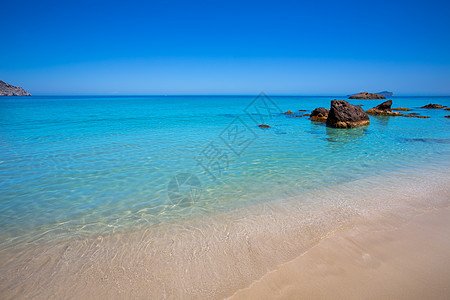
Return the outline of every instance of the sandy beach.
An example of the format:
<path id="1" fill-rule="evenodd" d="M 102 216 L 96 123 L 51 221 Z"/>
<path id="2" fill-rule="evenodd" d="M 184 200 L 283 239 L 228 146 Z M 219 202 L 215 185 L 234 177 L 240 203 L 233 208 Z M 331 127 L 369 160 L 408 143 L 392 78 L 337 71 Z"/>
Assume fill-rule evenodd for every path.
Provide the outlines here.
<path id="1" fill-rule="evenodd" d="M 357 224 L 354 228 L 337 233 L 325 239 L 301 256 L 284 264 L 274 271 L 267 274 L 248 288 L 238 291 L 230 299 L 382 299 L 448 299 L 450 295 L 450 227 L 450 208 L 445 208 L 424 213 L 413 218 L 399 227 L 393 226 L 388 219 L 381 219 L 375 222 Z"/>

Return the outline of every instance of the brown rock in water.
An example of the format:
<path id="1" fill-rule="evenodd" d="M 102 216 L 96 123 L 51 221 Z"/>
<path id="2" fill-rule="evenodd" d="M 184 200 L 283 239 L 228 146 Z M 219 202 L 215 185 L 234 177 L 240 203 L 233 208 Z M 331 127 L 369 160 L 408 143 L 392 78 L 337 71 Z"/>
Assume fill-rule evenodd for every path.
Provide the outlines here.
<path id="1" fill-rule="evenodd" d="M 394 116 L 402 116 L 404 115 L 398 112 L 395 112 L 391 110 L 392 100 L 389 100 L 382 103 L 371 109 L 367 110 L 367 113 L 371 115 L 375 115 Z"/>
<path id="2" fill-rule="evenodd" d="M 310 117 L 309 119 L 313 121 L 325 123 L 327 119 L 329 111 L 330 110 L 322 107 L 320 107 L 315 109 L 311 112 Z"/>
<path id="3" fill-rule="evenodd" d="M 350 105 L 347 101 L 343 100 L 331 100 L 331 108 L 329 112 L 326 124 L 331 127 L 342 128 L 349 128 L 362 126 L 367 125 L 370 123 L 369 117 L 361 107 L 356 105 Z"/>
<path id="4" fill-rule="evenodd" d="M 262 124 L 257 126 L 260 128 L 271 128 L 269 127 L 271 126 Z"/>
<path id="5" fill-rule="evenodd" d="M 391 109 L 392 104 L 392 100 L 388 100 L 376 106 L 375 109 L 379 110 L 390 111 Z"/>
<path id="6" fill-rule="evenodd" d="M 409 118 L 411 117 L 415 117 L 419 115 L 420 114 L 408 114 L 404 115 L 404 117 Z"/>
<path id="7" fill-rule="evenodd" d="M 373 108 L 368 110 L 367 109 L 367 113 L 371 115 L 389 116 L 403 116 L 403 114 L 399 112 L 395 112 L 391 110 L 389 111 L 376 110 Z"/>
<path id="8" fill-rule="evenodd" d="M 431 117 L 427 116 L 421 116 L 420 114 L 416 113 L 410 113 L 403 116 L 406 117 L 410 117 L 417 118 L 421 118 L 426 119 Z"/>
<path id="9" fill-rule="evenodd" d="M 293 114 L 293 112 L 289 110 L 284 113 L 286 114 Z"/>
<path id="10" fill-rule="evenodd" d="M 310 114 L 306 113 L 306 114 L 301 115 L 303 116 L 310 116 Z"/>
<path id="11" fill-rule="evenodd" d="M 448 108 L 444 108 L 444 110 L 449 111 L 450 109 L 450 107 L 446 107 Z"/>
<path id="12" fill-rule="evenodd" d="M 442 105 L 436 104 L 428 104 L 420 108 L 427 109 L 441 109 L 445 107 L 447 107 Z"/>
<path id="13" fill-rule="evenodd" d="M 347 99 L 387 99 L 384 96 L 377 94 L 365 92 L 361 92 L 363 93 L 359 93 L 351 96 Z"/>
<path id="14" fill-rule="evenodd" d="M 297 110 L 303 112 L 308 111 L 309 110 L 299 109 L 301 110 Z"/>
<path id="15" fill-rule="evenodd" d="M 397 111 L 411 111 L 411 109 L 402 107 L 397 107 L 399 108 L 392 108 L 392 110 Z"/>
<path id="16" fill-rule="evenodd" d="M 447 116 L 443 116 L 446 118 L 450 118 L 450 115 L 445 115 Z"/>

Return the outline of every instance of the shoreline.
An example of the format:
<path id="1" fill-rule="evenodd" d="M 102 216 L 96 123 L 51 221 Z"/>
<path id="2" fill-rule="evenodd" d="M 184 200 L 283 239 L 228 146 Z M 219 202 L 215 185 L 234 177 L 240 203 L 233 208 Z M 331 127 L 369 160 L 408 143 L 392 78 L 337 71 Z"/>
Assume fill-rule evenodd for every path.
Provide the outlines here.
<path id="1" fill-rule="evenodd" d="M 382 220 L 389 220 L 389 226 L 399 226 L 424 211 L 447 207 L 449 203 L 448 175 L 444 168 L 428 173 L 405 174 L 398 179 L 396 173 L 389 177 L 377 177 L 326 188 L 319 194 L 315 191 L 304 195 L 304 199 L 279 200 L 202 218 L 181 224 L 136 230 L 123 233 L 110 233 L 87 238 L 75 238 L 71 240 L 40 245 L 33 245 L 20 251 L 0 251 L 0 294 L 2 298 L 31 297 L 42 299 L 51 297 L 64 298 L 69 294 L 76 298 L 96 297 L 100 298 L 121 297 L 143 298 L 147 297 L 166 298 L 222 298 L 230 296 L 305 253 L 327 238 L 360 224 L 368 224 Z M 382 180 L 388 180 L 389 184 L 381 187 L 377 185 Z"/>
<path id="2" fill-rule="evenodd" d="M 381 219 L 377 222 L 357 224 L 354 228 L 341 231 L 321 241 L 302 255 L 280 266 L 275 270 L 268 273 L 245 289 L 241 289 L 227 299 L 233 300 L 244 299 L 290 299 L 294 298 L 323 299 L 448 299 L 450 292 L 450 239 L 450 207 L 431 210 L 415 217 L 398 227 L 384 223 L 389 220 Z"/>
<path id="3" fill-rule="evenodd" d="M 225 218 L 229 215 L 246 215 L 240 211 L 252 211 L 255 207 L 256 211 L 267 205 L 271 207 L 284 207 L 288 205 L 294 205 L 296 209 L 303 211 L 305 209 L 299 209 L 299 204 L 306 208 L 318 201 L 322 204 L 329 201 L 325 198 L 335 198 L 329 203 L 332 207 L 343 206 L 350 209 L 350 205 L 358 204 L 358 211 L 368 205 L 376 209 L 380 208 L 372 204 L 369 198 L 375 198 L 369 193 L 384 193 L 388 190 L 395 192 L 405 189 L 405 194 L 411 189 L 416 189 L 416 183 L 422 187 L 418 191 L 422 194 L 424 183 L 419 177 L 423 177 L 433 190 L 445 185 L 450 179 L 446 171 L 450 167 L 448 163 L 442 162 L 440 166 L 432 166 L 420 165 L 405 167 L 401 169 L 388 170 L 375 174 L 368 174 L 362 178 L 305 189 L 303 194 L 287 192 L 279 198 L 253 202 L 240 202 L 226 210 L 220 209 L 213 211 L 207 211 L 197 207 L 194 213 L 179 217 L 165 220 L 165 222 L 158 221 L 153 223 L 149 222 L 130 224 L 120 228 L 103 224 L 103 230 L 91 231 L 89 227 L 95 227 L 96 223 L 78 224 L 68 224 L 76 229 L 71 231 L 67 226 L 43 228 L 38 231 L 19 235 L 13 238 L 8 236 L 1 241 L 0 252 L 15 248 L 20 249 L 31 246 L 58 243 L 67 243 L 75 239 L 80 240 L 108 236 L 112 234 L 124 234 L 148 228 L 179 226 L 188 223 L 195 224 L 206 219 L 215 220 L 217 216 Z M 364 195 L 368 199 L 361 199 L 353 193 L 349 199 L 344 198 L 354 189 L 368 190 L 369 194 Z M 383 200 L 384 204 L 388 206 L 402 204 Z M 377 187 L 384 180 L 393 186 L 383 186 Z M 185 207 L 178 207 L 174 205 L 172 210 L 186 210 Z M 439 181 L 433 179 L 438 176 Z M 415 198 L 415 194 L 410 194 Z M 214 201 L 219 202 L 216 198 Z M 338 191 L 337 195 L 334 191 Z"/>

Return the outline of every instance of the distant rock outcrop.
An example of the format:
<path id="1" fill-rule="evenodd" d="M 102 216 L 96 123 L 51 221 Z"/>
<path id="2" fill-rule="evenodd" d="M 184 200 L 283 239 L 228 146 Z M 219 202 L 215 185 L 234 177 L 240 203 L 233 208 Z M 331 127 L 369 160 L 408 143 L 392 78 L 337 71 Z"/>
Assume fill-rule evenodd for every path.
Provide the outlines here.
<path id="1" fill-rule="evenodd" d="M 31 96 L 31 94 L 30 94 L 22 88 L 13 86 L 0 80 L 0 96 Z"/>
<path id="2" fill-rule="evenodd" d="M 428 104 L 420 108 L 427 109 L 441 109 L 447 107 L 442 105 L 436 104 Z"/>
<path id="3" fill-rule="evenodd" d="M 382 103 L 371 109 L 367 110 L 367 113 L 372 115 L 376 115 L 395 116 L 403 116 L 403 114 L 401 113 L 392 111 L 391 107 L 392 103 L 392 100 L 389 100 Z"/>
<path id="4" fill-rule="evenodd" d="M 366 113 L 360 106 L 356 105 L 350 105 L 347 101 L 343 100 L 331 100 L 331 106 L 326 123 L 329 126 L 339 128 L 350 128 L 368 125 L 370 122 L 369 116 Z"/>
<path id="5" fill-rule="evenodd" d="M 327 119 L 329 111 L 330 110 L 322 107 L 320 107 L 313 110 L 310 115 L 310 120 L 318 122 L 322 122 L 325 123 Z"/>
<path id="6" fill-rule="evenodd" d="M 380 95 L 386 98 L 392 97 L 395 95 L 391 92 L 387 91 L 383 91 L 381 92 L 377 92 L 376 94 Z"/>
<path id="7" fill-rule="evenodd" d="M 349 99 L 387 99 L 384 96 L 377 94 L 365 92 L 361 92 L 363 93 L 360 93 L 353 95 L 350 96 Z"/>

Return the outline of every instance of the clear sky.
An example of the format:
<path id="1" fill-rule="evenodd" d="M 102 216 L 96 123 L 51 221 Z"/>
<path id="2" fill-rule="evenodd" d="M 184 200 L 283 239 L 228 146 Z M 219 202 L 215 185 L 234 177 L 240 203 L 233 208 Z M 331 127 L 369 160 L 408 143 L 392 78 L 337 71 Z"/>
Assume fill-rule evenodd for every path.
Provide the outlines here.
<path id="1" fill-rule="evenodd" d="M 389 90 L 401 95 L 450 95 L 450 1 L 394 1 L 213 1 L 46 1 L 0 0 L 0 27 L 2 31 L 0 42 L 0 80 L 23 87 L 33 94 L 119 94 L 256 94 L 263 91 L 269 94 L 315 95 L 344 95 L 355 92 Z"/>

